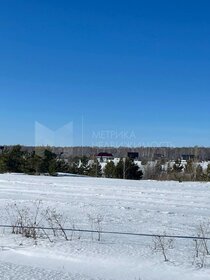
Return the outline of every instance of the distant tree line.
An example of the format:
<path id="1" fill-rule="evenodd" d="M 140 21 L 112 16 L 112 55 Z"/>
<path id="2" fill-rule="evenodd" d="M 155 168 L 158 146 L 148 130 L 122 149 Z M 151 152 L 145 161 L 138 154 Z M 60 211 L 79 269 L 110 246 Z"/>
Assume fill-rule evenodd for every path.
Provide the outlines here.
<path id="1" fill-rule="evenodd" d="M 108 178 L 129 179 L 132 180 L 139 180 L 143 178 L 143 173 L 142 171 L 136 163 L 134 163 L 134 161 L 128 158 L 125 159 L 122 159 L 115 165 L 113 161 L 108 162 L 105 167 L 104 172 L 105 177 Z"/>
<path id="2" fill-rule="evenodd" d="M 50 175 L 55 175 L 59 172 L 65 172 L 68 170 L 68 166 L 64 160 L 58 160 L 57 155 L 50 150 L 45 148 L 43 149 L 40 148 L 35 151 L 29 152 L 22 150 L 21 146 L 17 145 L 10 149 L 5 149 L 1 151 L 0 158 L 0 172 L 3 173 L 7 172 L 16 173 L 34 174 L 37 175 L 47 173 Z"/>
<path id="3" fill-rule="evenodd" d="M 202 168 L 204 167 L 199 162 L 191 160 L 188 160 L 185 164 L 182 160 L 178 159 L 175 162 L 171 161 L 168 162 L 163 159 L 158 161 L 147 163 L 145 161 L 144 172 L 144 179 L 163 180 L 174 180 L 182 182 L 183 181 L 210 181 L 210 164 L 207 164 L 206 168 Z"/>
<path id="4" fill-rule="evenodd" d="M 57 154 L 49 147 L 40 147 L 35 150 L 28 151 L 24 149 L 19 145 L 8 148 L 0 149 L 0 173 L 4 173 L 8 172 L 13 173 L 22 173 L 35 175 L 44 174 L 55 176 L 59 173 L 68 173 L 86 176 L 137 180 L 141 179 L 164 180 L 191 181 L 210 181 L 210 164 L 206 164 L 205 169 L 203 165 L 195 160 L 189 160 L 184 163 L 179 158 L 175 161 L 168 161 L 164 159 L 153 161 L 149 161 L 145 160 L 141 161 L 141 167 L 134 161 L 128 158 L 120 159 L 118 162 L 110 161 L 103 166 L 103 170 L 99 161 L 95 158 L 85 156 L 79 157 L 72 157 L 67 160 L 62 158 L 62 153 Z"/>
<path id="5" fill-rule="evenodd" d="M 143 174 L 137 165 L 132 161 L 128 159 L 124 162 L 121 159 L 118 164 L 115 166 L 113 162 L 108 163 L 103 174 L 101 165 L 97 159 L 91 160 L 87 156 L 79 157 L 75 157 L 68 161 L 61 158 L 61 155 L 57 155 L 49 148 L 37 148 L 36 151 L 32 151 L 30 152 L 22 149 L 21 145 L 17 145 L 9 149 L 2 149 L 0 156 L 0 173 L 4 173 L 8 172 L 13 173 L 22 173 L 34 175 L 47 174 L 52 176 L 56 176 L 59 172 L 62 173 L 68 173 L 87 176 L 96 177 L 102 177 L 103 175 L 108 178 L 116 178 L 133 179 L 137 180 L 142 178 Z"/>
<path id="6" fill-rule="evenodd" d="M 52 151 L 57 155 L 62 155 L 61 157 L 64 159 L 72 159 L 72 158 L 85 156 L 89 158 L 101 152 L 105 152 L 113 154 L 115 158 L 116 157 L 123 158 L 127 157 L 128 152 L 139 152 L 139 160 L 145 160 L 149 161 L 160 160 L 161 157 L 168 161 L 171 160 L 175 160 L 182 157 L 182 155 L 193 155 L 196 160 L 200 161 L 204 161 L 210 160 L 210 148 L 206 147 L 197 147 L 199 146 L 191 147 L 137 147 L 133 148 L 125 147 L 90 147 L 86 146 L 86 147 L 79 146 L 77 147 L 51 147 Z M 22 146 L 22 149 L 30 153 L 38 148 L 32 147 L 26 147 Z M 8 146 L 7 149 L 12 149 L 14 146 Z"/>

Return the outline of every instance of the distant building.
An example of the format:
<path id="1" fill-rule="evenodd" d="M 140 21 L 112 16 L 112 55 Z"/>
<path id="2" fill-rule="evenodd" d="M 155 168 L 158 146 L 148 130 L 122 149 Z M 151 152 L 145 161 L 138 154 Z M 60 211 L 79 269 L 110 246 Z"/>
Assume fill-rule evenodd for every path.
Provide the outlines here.
<path id="1" fill-rule="evenodd" d="M 156 153 L 155 155 L 154 153 L 154 160 L 159 160 L 165 158 L 165 155 L 160 153 Z"/>
<path id="2" fill-rule="evenodd" d="M 128 152 L 127 155 L 129 159 L 136 160 L 139 158 L 139 153 L 137 152 Z"/>
<path id="3" fill-rule="evenodd" d="M 182 158 L 181 156 L 182 160 L 186 160 L 186 161 L 190 160 L 194 160 L 195 159 L 195 155 L 191 154 L 184 154 L 183 156 L 182 154 Z"/>
<path id="4" fill-rule="evenodd" d="M 114 160 L 114 156 L 110 153 L 102 153 L 104 152 L 97 154 L 96 157 L 98 161 L 103 162 L 108 162 L 112 160 Z"/>

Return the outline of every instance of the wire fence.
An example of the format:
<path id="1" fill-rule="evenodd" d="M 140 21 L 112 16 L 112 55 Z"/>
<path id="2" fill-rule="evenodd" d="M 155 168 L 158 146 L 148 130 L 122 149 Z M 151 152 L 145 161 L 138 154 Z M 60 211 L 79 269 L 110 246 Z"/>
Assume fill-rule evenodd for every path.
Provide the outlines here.
<path id="1" fill-rule="evenodd" d="M 197 236 L 177 235 L 158 234 L 140 233 L 127 232 L 113 231 L 94 230 L 86 229 L 66 228 L 58 228 L 29 226 L 24 226 L 24 228 L 25 229 L 43 230 L 52 231 L 57 231 L 81 233 L 90 233 L 94 234 L 94 233 L 98 234 L 98 233 L 106 235 L 116 235 L 127 236 L 146 237 L 151 237 L 156 238 L 156 237 L 160 238 L 177 239 L 199 240 L 203 240 L 210 241 L 210 237 L 201 236 Z M 4 225 L 0 225 L 0 228 L 8 229 L 12 229 L 14 228 L 18 229 L 22 229 L 23 227 L 19 226 Z"/>

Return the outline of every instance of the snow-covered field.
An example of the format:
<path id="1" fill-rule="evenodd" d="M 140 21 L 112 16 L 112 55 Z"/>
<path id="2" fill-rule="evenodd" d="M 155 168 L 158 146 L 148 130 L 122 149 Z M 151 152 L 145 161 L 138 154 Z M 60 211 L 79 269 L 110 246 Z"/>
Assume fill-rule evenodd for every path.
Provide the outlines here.
<path id="1" fill-rule="evenodd" d="M 55 208 L 60 213 L 67 218 L 66 227 L 74 226 L 79 229 L 92 229 L 91 219 L 99 215 L 103 218 L 102 231 L 120 231 L 125 232 L 182 235 L 196 235 L 198 225 L 210 222 L 210 183 L 188 183 L 97 179 L 74 177 L 41 177 L 10 174 L 0 175 L 0 224 L 10 224 L 6 208 L 15 203 L 21 208 L 27 206 L 32 208 L 34 201 L 42 200 L 42 208 Z M 40 239 L 36 245 L 32 239 L 25 239 L 20 236 L 10 234 L 9 230 L 2 228 L 0 232 L 0 279 L 7 280 L 20 279 L 29 280 L 35 279 L 50 280 L 66 279 L 83 280 L 109 279 L 122 280 L 210 280 L 210 268 L 199 269 L 193 264 L 194 244 L 192 240 L 175 240 L 174 249 L 169 250 L 168 255 L 170 262 L 164 263 L 162 254 L 153 251 L 153 238 L 111 235 L 102 234 L 102 239 L 99 243 L 96 235 L 93 236 L 89 233 L 75 233 L 71 241 L 66 241 L 60 237 L 51 243 L 46 239 Z"/>

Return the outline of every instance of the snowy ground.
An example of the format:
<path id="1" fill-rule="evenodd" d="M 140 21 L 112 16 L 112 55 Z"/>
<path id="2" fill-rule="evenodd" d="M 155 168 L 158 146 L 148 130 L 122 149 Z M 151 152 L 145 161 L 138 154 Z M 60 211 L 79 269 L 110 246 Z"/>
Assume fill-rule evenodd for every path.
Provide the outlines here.
<path id="1" fill-rule="evenodd" d="M 15 203 L 20 207 L 28 206 L 33 208 L 33 202 L 40 199 L 45 207 L 55 208 L 67 218 L 66 227 L 75 227 L 81 229 L 88 229 L 92 227 L 89 217 L 95 217 L 100 214 L 103 218 L 102 227 L 104 231 L 120 231 L 124 232 L 187 235 L 196 235 L 198 226 L 201 222 L 208 223 L 210 219 L 210 183 L 185 183 L 167 182 L 114 180 L 71 177 L 41 177 L 5 174 L 0 176 L 0 224 L 9 224 L 8 214 L 5 210 L 7 206 Z M 175 240 L 174 249 L 167 252 L 170 262 L 164 263 L 162 255 L 152 251 L 153 243 L 152 238 L 144 238 L 127 236 L 107 235 L 102 235 L 102 241 L 98 243 L 96 235 L 78 233 L 73 236 L 73 240 L 68 242 L 62 239 L 57 239 L 53 244 L 44 239 L 39 240 L 36 246 L 32 240 L 13 235 L 7 229 L 0 229 L 0 279 L 6 280 L 21 279 L 28 280 L 37 279 L 50 280 L 48 279 L 97 280 L 109 279 L 122 280 L 175 280 L 179 279 L 188 280 L 210 280 L 210 267 L 200 270 L 193 265 L 194 247 L 193 240 Z"/>

